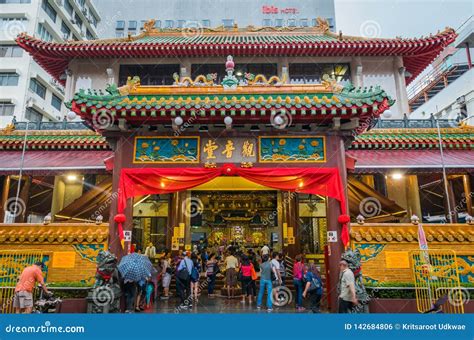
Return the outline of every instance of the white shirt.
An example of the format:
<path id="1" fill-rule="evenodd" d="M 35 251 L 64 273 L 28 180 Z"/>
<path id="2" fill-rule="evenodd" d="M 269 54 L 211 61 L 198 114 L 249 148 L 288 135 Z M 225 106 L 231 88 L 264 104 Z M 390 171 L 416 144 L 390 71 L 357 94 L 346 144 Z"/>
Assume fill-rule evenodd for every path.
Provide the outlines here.
<path id="1" fill-rule="evenodd" d="M 271 260 L 272 267 L 274 267 L 278 272 L 280 269 L 280 264 L 278 260 L 274 259 Z"/>
<path id="2" fill-rule="evenodd" d="M 262 255 L 268 255 L 270 250 L 268 246 L 267 247 L 266 245 L 262 247 L 261 252 Z"/>

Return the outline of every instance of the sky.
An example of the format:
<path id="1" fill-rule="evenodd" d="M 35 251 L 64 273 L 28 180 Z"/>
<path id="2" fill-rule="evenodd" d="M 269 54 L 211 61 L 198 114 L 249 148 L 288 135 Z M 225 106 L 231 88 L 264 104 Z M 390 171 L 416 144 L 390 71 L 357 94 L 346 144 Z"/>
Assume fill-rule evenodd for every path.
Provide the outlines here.
<path id="1" fill-rule="evenodd" d="M 474 0 L 358 0 L 334 0 L 336 13 L 336 29 L 346 35 L 354 35 L 358 36 L 392 38 L 398 36 L 405 38 L 425 36 L 443 29 L 447 26 L 456 29 L 474 13 Z"/>

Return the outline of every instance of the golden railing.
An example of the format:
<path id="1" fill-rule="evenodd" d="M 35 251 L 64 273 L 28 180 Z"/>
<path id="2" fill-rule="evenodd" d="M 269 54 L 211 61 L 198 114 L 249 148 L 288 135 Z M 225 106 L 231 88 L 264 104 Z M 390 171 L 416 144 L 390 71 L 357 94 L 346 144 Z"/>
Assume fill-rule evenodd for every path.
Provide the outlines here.
<path id="1" fill-rule="evenodd" d="M 453 250 L 417 250 L 411 252 L 411 264 L 413 271 L 414 281 L 416 292 L 417 310 L 422 313 L 428 311 L 433 308 L 438 309 L 434 305 L 439 301 L 439 307 L 443 313 L 464 313 L 464 303 L 466 298 L 460 284 L 456 255 Z"/>
<path id="2" fill-rule="evenodd" d="M 14 313 L 13 302 L 16 284 L 21 273 L 24 268 L 33 264 L 36 262 L 45 260 L 43 251 L 39 250 L 27 250 L 23 251 L 0 251 L 0 313 Z"/>

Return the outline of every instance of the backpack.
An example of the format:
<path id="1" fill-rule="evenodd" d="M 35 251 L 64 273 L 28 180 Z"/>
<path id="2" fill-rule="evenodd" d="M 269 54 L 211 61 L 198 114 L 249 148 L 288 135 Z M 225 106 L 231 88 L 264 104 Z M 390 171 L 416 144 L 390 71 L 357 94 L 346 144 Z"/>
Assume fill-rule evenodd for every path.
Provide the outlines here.
<path id="1" fill-rule="evenodd" d="M 196 266 L 193 266 L 191 273 L 191 279 L 194 281 L 198 281 L 199 277 L 199 271 L 198 271 Z"/>
<path id="2" fill-rule="evenodd" d="M 321 292 L 322 290 L 322 285 L 320 279 L 313 275 L 312 274 L 310 282 L 309 280 L 308 282 L 312 283 L 311 284 L 308 290 L 310 292 L 316 291 Z"/>

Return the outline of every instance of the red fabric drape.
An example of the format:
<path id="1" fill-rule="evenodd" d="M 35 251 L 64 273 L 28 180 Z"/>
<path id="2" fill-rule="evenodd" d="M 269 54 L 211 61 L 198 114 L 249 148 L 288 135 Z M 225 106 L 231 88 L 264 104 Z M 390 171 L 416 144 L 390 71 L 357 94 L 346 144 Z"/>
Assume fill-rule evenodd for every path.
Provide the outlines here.
<path id="1" fill-rule="evenodd" d="M 122 169 L 121 173 L 118 202 L 118 213 L 123 213 L 126 207 L 127 199 L 137 196 L 152 194 L 163 194 L 186 190 L 203 184 L 221 175 L 236 175 L 258 184 L 276 189 L 311 194 L 317 194 L 334 198 L 340 202 L 341 214 L 346 214 L 346 202 L 341 178 L 337 168 L 239 168 L 232 165 L 225 165 L 221 168 L 130 168 Z M 347 225 L 343 224 L 341 235 L 342 242 L 347 245 L 349 238 Z"/>

